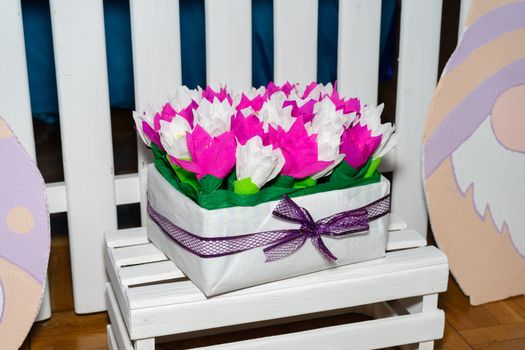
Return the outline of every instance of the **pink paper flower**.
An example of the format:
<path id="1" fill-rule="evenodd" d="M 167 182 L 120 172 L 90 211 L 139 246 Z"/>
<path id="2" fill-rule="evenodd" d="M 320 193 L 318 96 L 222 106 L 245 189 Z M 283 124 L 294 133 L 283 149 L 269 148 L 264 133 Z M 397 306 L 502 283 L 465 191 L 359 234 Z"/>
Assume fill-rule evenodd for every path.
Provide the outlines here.
<path id="1" fill-rule="evenodd" d="M 365 126 L 357 124 L 345 130 L 342 137 L 342 142 L 340 148 L 340 152 L 345 155 L 344 160 L 351 166 L 356 169 L 360 168 L 365 164 L 375 151 L 381 142 L 381 135 L 373 136 L 370 130 Z"/>
<path id="2" fill-rule="evenodd" d="M 349 114 L 354 112 L 359 115 L 361 111 L 361 104 L 359 98 L 350 98 L 346 100 L 340 97 L 338 92 L 334 89 L 333 93 L 329 97 L 336 107 L 336 110 L 343 110 L 343 114 Z"/>
<path id="3" fill-rule="evenodd" d="M 160 140 L 160 136 L 158 132 L 154 129 L 153 124 L 153 119 L 154 119 L 152 111 L 144 111 L 141 113 L 134 111 L 132 114 L 136 130 L 142 140 L 147 147 L 151 147 L 152 142 L 156 144 L 159 148 L 163 149 Z"/>
<path id="4" fill-rule="evenodd" d="M 170 121 L 175 117 L 176 113 L 176 112 L 169 102 L 163 106 L 161 113 L 156 113 L 153 121 L 154 123 L 154 129 L 157 131 L 161 130 L 160 129 L 160 120 L 164 120 L 168 122 L 172 122 Z"/>
<path id="5" fill-rule="evenodd" d="M 214 98 L 216 98 L 220 101 L 218 102 L 222 102 L 226 99 L 230 104 L 231 105 L 232 103 L 232 99 L 229 93 L 226 88 L 221 86 L 217 92 L 214 90 L 209 86 L 207 86 L 205 90 L 202 91 L 202 97 L 206 99 L 211 103 L 213 103 Z"/>
<path id="6" fill-rule="evenodd" d="M 317 101 L 313 99 L 311 99 L 305 102 L 303 100 L 300 106 L 296 100 L 288 100 L 284 101 L 282 107 L 284 108 L 288 106 L 292 106 L 292 110 L 291 115 L 296 118 L 302 118 L 305 123 L 312 121 L 314 115 L 314 107 Z"/>
<path id="7" fill-rule="evenodd" d="M 192 113 L 198 108 L 199 104 L 198 104 L 194 101 L 192 101 L 188 106 L 177 113 L 179 115 L 188 121 L 188 122 L 193 129 L 194 114 Z"/>
<path id="8" fill-rule="evenodd" d="M 233 132 L 226 132 L 216 137 L 211 136 L 198 124 L 194 129 L 192 133 L 187 133 L 186 138 L 189 151 L 191 155 L 191 161 L 169 158 L 172 162 L 191 172 L 195 173 L 198 180 L 207 175 L 212 175 L 218 178 L 223 178 L 232 170 L 235 165 L 236 159 L 236 141 Z"/>
<path id="9" fill-rule="evenodd" d="M 243 93 L 240 101 L 236 108 L 237 112 L 247 108 L 251 108 L 254 112 L 259 112 L 263 105 L 266 101 L 265 97 L 261 96 L 262 95 L 257 95 L 251 99 L 248 97 Z"/>
<path id="10" fill-rule="evenodd" d="M 318 85 L 316 82 L 313 82 L 306 86 L 306 87 L 301 97 L 301 99 L 306 99 L 310 94 Z"/>
<path id="11" fill-rule="evenodd" d="M 232 117 L 231 124 L 231 130 L 234 134 L 237 140 L 241 145 L 245 145 L 247 141 L 256 136 L 260 136 L 262 139 L 264 134 L 263 127 L 263 122 L 255 115 L 251 115 L 246 118 L 242 112 L 238 111 L 235 116 Z"/>
<path id="12" fill-rule="evenodd" d="M 294 84 L 293 86 L 289 81 L 285 83 L 280 86 L 277 85 L 272 82 L 270 82 L 267 87 L 267 97 L 269 98 L 276 92 L 281 91 L 288 97 L 294 88 Z"/>
<path id="13" fill-rule="evenodd" d="M 319 172 L 329 166 L 333 162 L 319 161 L 318 156 L 317 134 L 313 134 L 309 136 L 301 117 L 299 116 L 288 132 L 286 132 L 280 127 L 276 128 L 270 127 L 269 132 L 266 139 L 266 143 L 272 144 L 273 148 L 280 148 L 285 160 L 285 164 L 282 170 L 282 174 L 293 177 L 298 179 L 307 177 Z"/>
<path id="14" fill-rule="evenodd" d="M 142 129 L 143 133 L 147 136 L 147 138 L 161 149 L 164 150 L 164 148 L 161 143 L 160 138 L 158 131 L 154 130 L 146 121 L 142 121 Z"/>

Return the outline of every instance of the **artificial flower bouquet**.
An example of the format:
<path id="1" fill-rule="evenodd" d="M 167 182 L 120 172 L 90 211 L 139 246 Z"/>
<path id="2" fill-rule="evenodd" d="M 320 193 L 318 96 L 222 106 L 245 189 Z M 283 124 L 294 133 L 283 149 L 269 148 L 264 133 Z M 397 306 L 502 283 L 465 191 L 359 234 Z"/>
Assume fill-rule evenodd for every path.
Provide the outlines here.
<path id="1" fill-rule="evenodd" d="M 384 256 L 388 223 L 390 184 L 377 170 L 382 156 L 395 146 L 397 137 L 391 124 L 380 124 L 382 105 L 378 107 L 362 106 L 358 98 L 345 99 L 338 94 L 336 86 L 312 83 L 305 86 L 288 83 L 279 86 L 271 83 L 266 87 L 233 93 L 225 87 L 192 90 L 180 87 L 161 109 L 134 113 L 136 128 L 144 143 L 152 149 L 155 163 L 148 168 L 148 236 L 207 296 L 329 268 Z"/>

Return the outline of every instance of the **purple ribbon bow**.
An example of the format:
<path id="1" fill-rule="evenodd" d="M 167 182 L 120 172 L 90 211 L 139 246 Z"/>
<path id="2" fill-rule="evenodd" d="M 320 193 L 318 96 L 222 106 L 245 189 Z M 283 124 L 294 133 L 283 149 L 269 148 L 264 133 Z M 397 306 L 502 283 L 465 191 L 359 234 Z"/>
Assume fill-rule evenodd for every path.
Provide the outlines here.
<path id="1" fill-rule="evenodd" d="M 177 226 L 159 213 L 148 202 L 148 212 L 153 221 L 177 244 L 188 251 L 200 257 L 207 258 L 229 255 L 259 247 L 266 246 L 263 250 L 266 257 L 266 262 L 275 261 L 289 256 L 297 251 L 309 238 L 317 249 L 330 261 L 334 261 L 338 259 L 331 253 L 322 240 L 322 236 L 328 236 L 337 237 L 365 231 L 369 229 L 369 222 L 390 213 L 390 199 L 389 195 L 358 209 L 343 212 L 315 221 L 307 210 L 298 206 L 295 202 L 285 195 L 274 210 L 273 215 L 288 221 L 301 224 L 299 229 L 286 229 L 224 237 L 202 237 L 189 232 Z"/>
<path id="2" fill-rule="evenodd" d="M 282 199 L 278 204 L 272 214 L 283 219 L 301 224 L 299 229 L 282 230 L 288 234 L 263 250 L 266 257 L 266 261 L 274 261 L 289 256 L 299 249 L 306 241 L 309 237 L 314 246 L 322 253 L 324 257 L 331 261 L 337 260 L 324 243 L 321 236 L 324 235 L 336 237 L 368 230 L 369 226 L 368 211 L 363 208 L 339 213 L 315 222 L 309 212 L 304 208 L 300 207 L 286 195 Z"/>

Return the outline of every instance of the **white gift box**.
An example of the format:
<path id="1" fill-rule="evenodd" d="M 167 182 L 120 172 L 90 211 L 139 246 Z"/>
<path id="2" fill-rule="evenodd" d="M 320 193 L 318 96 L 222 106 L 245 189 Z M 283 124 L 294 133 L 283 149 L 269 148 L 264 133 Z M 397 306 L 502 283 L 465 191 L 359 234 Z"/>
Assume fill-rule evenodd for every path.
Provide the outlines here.
<path id="1" fill-rule="evenodd" d="M 150 218 L 148 218 L 147 229 L 149 239 L 168 257 L 208 296 L 215 295 L 234 290 L 344 265 L 382 257 L 385 255 L 388 214 L 369 222 L 369 230 L 339 237 L 322 236 L 323 241 L 332 254 L 338 258 L 332 263 L 307 239 L 304 245 L 291 255 L 279 260 L 267 262 L 262 247 L 220 257 L 202 258 L 181 247 Z M 266 202 L 252 207 L 235 207 L 211 210 L 202 208 L 168 183 L 152 164 L 148 170 L 148 200 L 153 209 L 178 227 L 201 237 L 221 237 L 283 229 L 297 229 L 301 225 L 277 218 L 272 213 L 279 201 Z M 382 176 L 380 182 L 348 189 L 336 190 L 291 198 L 296 203 L 307 210 L 315 221 L 341 212 L 361 208 L 390 194 L 390 182 Z"/>

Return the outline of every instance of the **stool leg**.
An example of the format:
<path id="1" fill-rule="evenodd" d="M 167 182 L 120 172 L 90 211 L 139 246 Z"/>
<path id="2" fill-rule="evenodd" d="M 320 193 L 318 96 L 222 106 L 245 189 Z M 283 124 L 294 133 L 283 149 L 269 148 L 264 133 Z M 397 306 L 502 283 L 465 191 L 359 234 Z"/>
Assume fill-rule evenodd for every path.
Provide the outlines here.
<path id="1" fill-rule="evenodd" d="M 437 310 L 438 298 L 438 294 L 430 294 L 432 295 L 427 295 L 423 296 L 421 303 L 421 312 L 426 312 L 433 311 Z M 429 341 L 427 342 L 423 342 L 419 343 L 419 350 L 433 350 L 434 346 L 434 341 Z"/>
<path id="2" fill-rule="evenodd" d="M 142 339 L 134 341 L 133 342 L 134 350 L 154 350 L 155 348 L 155 342 L 154 338 L 150 338 L 148 339 Z"/>

